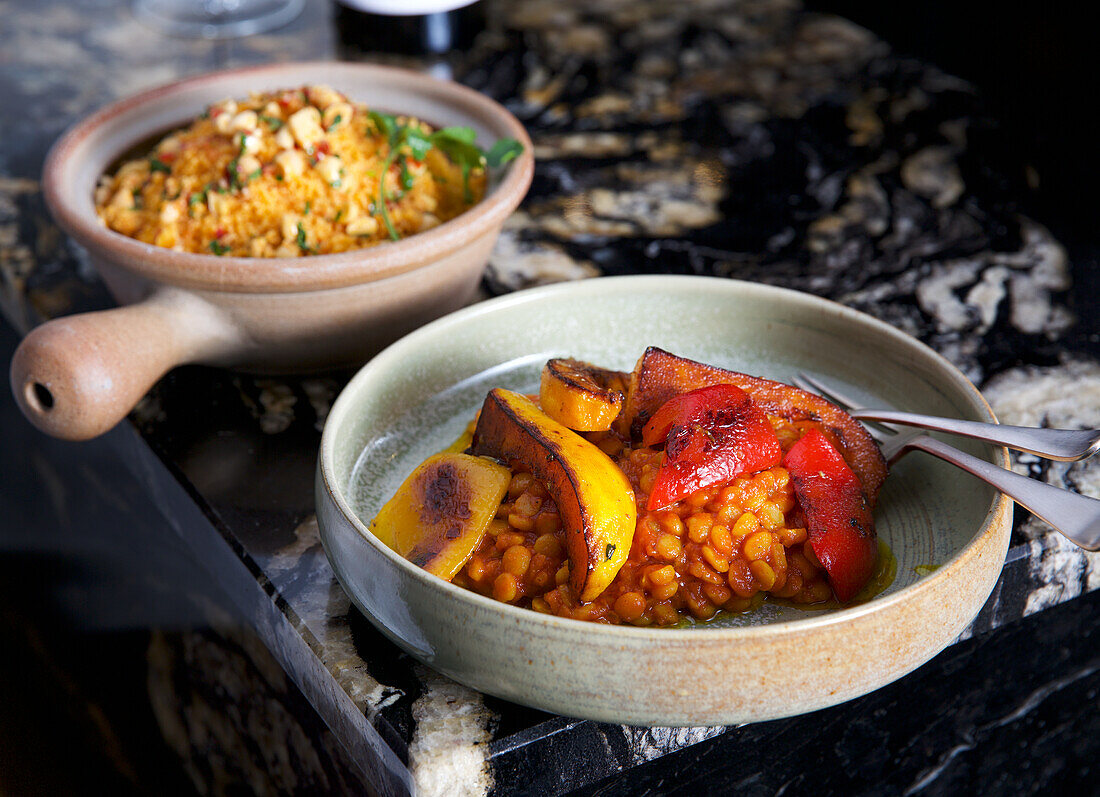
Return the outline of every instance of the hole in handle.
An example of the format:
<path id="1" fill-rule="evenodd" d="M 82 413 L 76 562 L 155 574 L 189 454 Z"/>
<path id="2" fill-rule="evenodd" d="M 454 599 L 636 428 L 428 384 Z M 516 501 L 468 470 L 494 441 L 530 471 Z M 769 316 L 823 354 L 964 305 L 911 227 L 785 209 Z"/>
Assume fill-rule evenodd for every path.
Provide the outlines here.
<path id="1" fill-rule="evenodd" d="M 25 387 L 25 395 L 28 405 L 37 410 L 43 412 L 48 412 L 54 407 L 54 398 L 50 390 L 44 385 L 38 382 L 28 383 Z"/>

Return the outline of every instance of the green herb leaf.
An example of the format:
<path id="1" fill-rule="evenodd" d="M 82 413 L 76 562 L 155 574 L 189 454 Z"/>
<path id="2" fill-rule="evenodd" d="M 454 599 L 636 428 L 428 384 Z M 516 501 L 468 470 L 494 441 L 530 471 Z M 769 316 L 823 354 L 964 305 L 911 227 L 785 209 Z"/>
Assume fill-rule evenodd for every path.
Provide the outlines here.
<path id="1" fill-rule="evenodd" d="M 387 138 L 393 146 L 398 125 L 394 115 L 382 113 L 377 111 L 370 111 L 368 116 L 379 132 Z"/>
<path id="2" fill-rule="evenodd" d="M 279 118 L 266 115 L 260 115 L 259 119 L 269 125 L 273 131 L 277 131 L 283 126 L 284 122 Z"/>
<path id="3" fill-rule="evenodd" d="M 454 126 L 442 128 L 434 134 L 437 136 L 447 138 L 466 143 L 473 144 L 477 137 L 477 133 L 473 128 L 466 126 Z"/>
<path id="4" fill-rule="evenodd" d="M 433 145 L 431 138 L 418 128 L 408 128 L 405 136 L 405 140 L 408 145 L 413 158 L 418 161 L 422 161 L 426 156 Z"/>
<path id="5" fill-rule="evenodd" d="M 297 231 L 296 242 L 299 248 L 303 252 L 308 252 L 310 248 L 307 241 L 307 235 L 303 225 L 300 221 L 297 226 Z"/>
<path id="6" fill-rule="evenodd" d="M 230 247 L 222 244 L 216 240 L 212 240 L 209 245 L 210 250 L 217 256 L 221 256 L 230 251 Z"/>
<path id="7" fill-rule="evenodd" d="M 307 201 L 304 207 L 303 214 L 303 215 L 307 215 L 310 213 L 311 207 L 311 201 Z"/>
<path id="8" fill-rule="evenodd" d="M 239 173 L 239 163 L 237 157 L 228 164 L 227 173 L 230 187 L 234 190 L 239 190 L 242 186 Z"/>
<path id="9" fill-rule="evenodd" d="M 194 209 L 197 204 L 205 204 L 207 201 L 207 196 L 208 188 L 204 188 L 201 192 L 192 193 L 188 199 L 188 214 L 189 218 L 194 218 Z"/>
<path id="10" fill-rule="evenodd" d="M 511 138 L 501 138 L 490 149 L 485 156 L 487 164 L 493 168 L 498 168 L 519 156 L 523 151 L 523 145 L 515 139 Z"/>
<path id="11" fill-rule="evenodd" d="M 390 218 L 386 202 L 387 198 L 385 183 L 385 178 L 394 159 L 395 153 L 392 149 L 389 155 L 383 166 L 381 178 L 379 182 L 379 201 L 378 203 L 383 221 L 391 240 L 399 240 L 400 236 L 394 227 Z"/>
<path id="12" fill-rule="evenodd" d="M 405 190 L 409 190 L 413 187 L 414 179 L 408 168 L 406 156 L 402 155 L 398 157 L 398 161 L 400 168 L 400 183 Z"/>
<path id="13" fill-rule="evenodd" d="M 408 168 L 407 156 L 420 162 L 432 148 L 437 148 L 459 167 L 463 177 L 464 199 L 467 204 L 472 204 L 474 200 L 470 184 L 470 176 L 474 170 L 487 166 L 500 166 L 517 157 L 524 149 L 515 139 L 501 139 L 495 143 L 490 153 L 486 154 L 475 143 L 477 135 L 473 128 L 462 126 L 446 127 L 427 135 L 419 126 L 399 124 L 395 115 L 372 111 L 367 115 L 378 132 L 386 137 L 390 150 L 381 172 L 377 203 L 381 217 L 391 239 L 396 241 L 400 237 L 392 223 L 387 206 L 388 201 L 400 199 L 404 192 L 395 197 L 388 196 L 385 178 L 391 166 L 396 162 L 400 165 L 399 185 L 406 191 L 412 188 L 414 179 Z M 397 151 L 403 147 L 407 148 L 407 153 Z M 436 177 L 438 182 L 446 182 L 443 178 Z"/>
<path id="14" fill-rule="evenodd" d="M 159 172 L 167 174 L 171 174 L 171 167 L 166 163 L 158 158 L 154 157 L 149 160 L 150 173 L 154 173 Z"/>
<path id="15" fill-rule="evenodd" d="M 330 131 L 334 129 L 342 120 L 342 114 L 337 114 L 334 118 L 330 125 L 326 129 L 326 131 Z"/>

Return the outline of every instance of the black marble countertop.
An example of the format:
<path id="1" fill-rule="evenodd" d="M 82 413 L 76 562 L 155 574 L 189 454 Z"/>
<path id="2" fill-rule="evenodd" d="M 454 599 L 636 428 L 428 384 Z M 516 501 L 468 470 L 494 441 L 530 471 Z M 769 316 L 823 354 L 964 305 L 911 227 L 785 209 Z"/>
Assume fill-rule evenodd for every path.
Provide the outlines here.
<path id="1" fill-rule="evenodd" d="M 537 166 L 531 193 L 506 226 L 485 273 L 481 297 L 560 280 L 654 272 L 714 275 L 786 286 L 824 296 L 877 316 L 934 347 L 978 384 L 1003 423 L 1100 428 L 1100 343 L 1082 315 L 1095 312 L 1095 297 L 1074 292 L 1075 280 L 1095 280 L 1095 263 L 1072 263 L 1060 241 L 1026 209 L 1038 175 L 1010 149 L 974 87 L 923 62 L 898 56 L 872 33 L 838 17 L 807 12 L 787 0 L 681 3 L 550 0 L 486 3 L 489 25 L 469 49 L 429 63 L 365 53 L 331 4 L 314 0 L 290 26 L 271 34 L 221 42 L 166 38 L 137 22 L 127 4 L 99 0 L 0 1 L 0 311 L 21 332 L 45 318 L 111 304 L 81 250 L 59 233 L 44 208 L 38 179 L 47 148 L 67 125 L 110 100 L 184 75 L 270 60 L 333 58 L 395 61 L 449 75 L 501 101 L 525 123 L 535 143 Z M 893 776 L 872 751 L 889 736 L 883 716 L 905 688 L 939 679 L 981 695 L 986 687 L 959 679 L 942 656 L 895 687 L 814 717 L 741 728 L 639 729 L 550 716 L 477 694 L 414 662 L 381 636 L 348 604 L 320 547 L 313 510 L 313 470 L 321 426 L 348 374 L 265 379 L 189 365 L 167 375 L 109 438 L 120 459 L 164 510 L 171 533 L 200 561 L 327 730 L 322 735 L 246 732 L 255 744 L 286 752 L 281 764 L 329 788 L 424 794 L 558 792 L 579 788 L 673 791 L 663 778 L 725 750 L 746 752 L 790 732 L 803 734 L 817 755 L 851 754 L 846 765 L 879 767 L 864 779 L 828 779 L 829 789 L 849 791 L 889 782 L 891 790 L 920 793 L 934 783 L 964 784 L 955 768 L 964 748 L 946 743 L 893 756 Z M 257 755 L 211 762 L 210 739 L 242 718 L 218 710 L 253 694 L 286 691 L 285 680 L 236 678 L 236 660 L 257 658 L 212 609 L 207 627 L 187 637 L 157 637 L 150 643 L 148 684 L 160 729 L 200 789 L 274 765 Z M 1100 558 L 1071 546 L 1044 524 L 1019 510 L 1004 574 L 986 608 L 953 649 L 959 661 L 1008 642 L 1010 622 L 1049 609 L 1051 633 L 1076 625 L 1064 603 L 1100 586 Z M 1038 478 L 1100 498 L 1100 463 L 1049 464 L 1021 455 L 1014 467 Z M 984 738 L 1030 711 L 1025 698 L 955 726 L 951 734 Z M 765 776 L 759 761 L 740 774 L 751 793 L 780 792 L 813 776 L 784 762 L 787 781 Z M 1095 682 L 1096 662 L 1033 696 L 1037 706 L 1064 686 Z M 849 746 L 830 751 L 824 740 L 840 723 Z"/>

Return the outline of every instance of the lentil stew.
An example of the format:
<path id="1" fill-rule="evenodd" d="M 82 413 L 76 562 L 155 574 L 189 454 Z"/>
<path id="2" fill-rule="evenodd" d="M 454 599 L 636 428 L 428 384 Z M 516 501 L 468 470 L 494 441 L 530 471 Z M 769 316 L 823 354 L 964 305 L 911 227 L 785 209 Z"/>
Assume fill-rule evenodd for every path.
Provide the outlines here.
<path id="1" fill-rule="evenodd" d="M 537 420 L 523 430 L 537 444 L 503 449 L 485 439 L 501 437 L 488 427 L 503 420 L 486 421 L 496 389 L 470 430 L 468 453 L 494 458 L 509 468 L 512 476 L 495 512 L 480 531 L 482 537 L 451 580 L 456 585 L 503 602 L 558 616 L 604 623 L 662 627 L 712 619 L 721 612 L 748 612 L 770 599 L 805 606 L 856 599 L 858 591 L 848 592 L 852 574 L 864 588 L 875 569 L 878 548 L 870 521 L 847 541 L 863 544 L 862 562 L 839 561 L 821 541 L 837 530 L 815 527 L 818 499 L 798 490 L 802 470 L 788 468 L 787 454 L 802 440 L 823 440 L 856 490 L 832 506 L 846 517 L 869 517 L 886 464 L 880 462 L 869 491 L 843 462 L 858 461 L 867 470 L 869 436 L 853 421 L 842 429 L 811 413 L 759 412 L 764 431 L 729 435 L 730 415 L 712 407 L 708 422 L 699 414 L 669 422 L 667 433 L 640 432 L 625 416 L 596 431 L 571 431 L 551 417 L 574 418 L 560 384 L 548 386 L 548 377 L 565 362 L 574 373 L 582 367 L 590 379 L 569 381 L 569 389 L 583 391 L 584 407 L 601 400 L 613 405 L 612 418 L 638 388 L 636 375 L 652 350 L 640 360 L 634 376 L 572 361 L 552 361 L 543 372 L 542 395 L 553 394 L 552 406 L 513 394 L 509 401 Z M 547 470 L 546 462 L 557 461 L 568 473 L 572 454 L 554 441 L 573 435 L 620 471 L 630 500 L 629 530 L 621 542 L 626 548 L 609 578 L 601 580 L 591 574 L 612 560 L 618 537 L 595 537 L 591 529 L 577 529 L 601 512 L 624 513 L 600 505 L 601 497 L 590 498 L 579 514 L 572 508 L 574 485 L 602 477 L 584 468 L 564 479 Z M 674 500 L 653 505 L 654 486 L 674 458 L 683 464 L 687 450 L 704 476 L 699 486 Z M 775 456 L 748 458 L 744 447 L 763 434 L 775 443 Z M 725 385 L 744 375 L 722 372 Z M 713 466 L 719 457 L 734 458 L 718 469 Z M 779 384 L 758 379 L 773 393 Z M 588 579 L 579 576 L 578 568 L 588 568 Z M 751 463 L 738 473 L 737 462 Z"/>

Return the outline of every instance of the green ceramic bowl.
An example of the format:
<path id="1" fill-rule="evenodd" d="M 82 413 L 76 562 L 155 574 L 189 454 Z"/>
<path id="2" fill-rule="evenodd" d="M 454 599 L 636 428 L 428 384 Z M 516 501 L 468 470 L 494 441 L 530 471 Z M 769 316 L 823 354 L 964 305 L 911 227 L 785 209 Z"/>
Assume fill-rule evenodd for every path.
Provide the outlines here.
<path id="1" fill-rule="evenodd" d="M 371 519 L 418 462 L 453 442 L 495 385 L 532 393 L 545 359 L 566 355 L 628 371 L 648 344 L 719 366 L 785 381 L 802 369 L 827 378 L 872 405 L 992 422 L 992 412 L 972 384 L 940 355 L 884 323 L 831 302 L 796 292 L 731 280 L 662 276 L 596 279 L 521 292 L 464 309 L 422 328 L 389 347 L 360 371 L 333 405 L 322 438 L 316 493 L 322 541 L 337 576 L 356 605 L 380 630 L 411 655 L 464 684 L 499 697 L 557 713 L 625 724 L 673 726 L 719 725 L 777 718 L 833 705 L 871 691 L 916 668 L 950 643 L 979 611 L 1001 572 L 1011 525 L 1011 502 L 982 483 L 922 453 L 904 458 L 885 483 L 876 514 L 877 529 L 897 559 L 897 577 L 889 588 L 867 603 L 843 609 L 809 611 L 773 606 L 686 629 L 615 627 L 553 617 L 493 601 L 436 578 L 392 553 L 367 530 Z M 1005 451 L 961 442 L 960 447 L 1004 466 Z"/>

